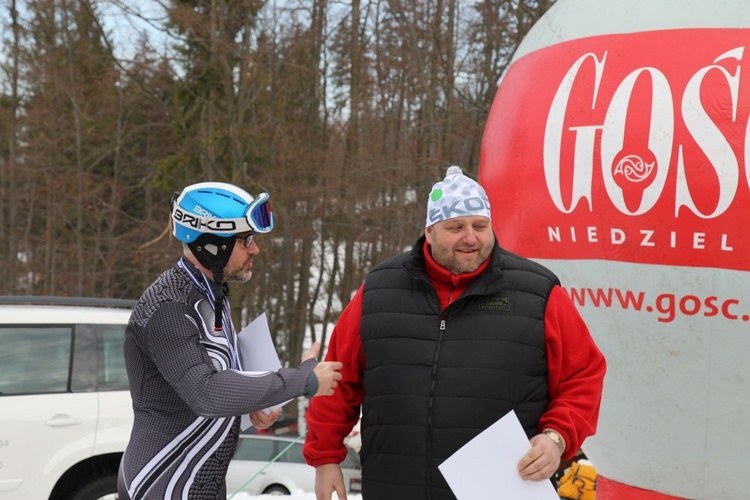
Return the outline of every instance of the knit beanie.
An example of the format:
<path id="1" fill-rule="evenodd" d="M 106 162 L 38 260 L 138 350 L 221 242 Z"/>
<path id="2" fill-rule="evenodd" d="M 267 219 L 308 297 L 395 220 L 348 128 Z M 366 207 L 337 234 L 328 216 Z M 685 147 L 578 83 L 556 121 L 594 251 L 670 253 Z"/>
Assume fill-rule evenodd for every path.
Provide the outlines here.
<path id="1" fill-rule="evenodd" d="M 463 174 L 461 168 L 457 166 L 452 166 L 447 169 L 445 179 L 434 184 L 429 196 L 427 207 L 426 228 L 441 221 L 464 216 L 484 216 L 491 220 L 490 205 L 488 198 L 483 188 L 475 181 Z"/>

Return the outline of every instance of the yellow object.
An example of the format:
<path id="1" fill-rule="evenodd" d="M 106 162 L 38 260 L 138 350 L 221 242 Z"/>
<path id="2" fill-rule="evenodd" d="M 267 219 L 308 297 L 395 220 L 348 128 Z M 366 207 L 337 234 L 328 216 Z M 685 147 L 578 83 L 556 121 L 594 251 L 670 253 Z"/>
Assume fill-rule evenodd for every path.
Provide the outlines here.
<path id="1" fill-rule="evenodd" d="M 561 499 L 572 500 L 595 500 L 596 496 L 596 485 L 597 473 L 595 468 L 591 462 L 582 458 L 581 460 L 571 463 L 571 465 L 565 472 L 560 481 L 560 485 L 558 489 L 558 494 Z"/>

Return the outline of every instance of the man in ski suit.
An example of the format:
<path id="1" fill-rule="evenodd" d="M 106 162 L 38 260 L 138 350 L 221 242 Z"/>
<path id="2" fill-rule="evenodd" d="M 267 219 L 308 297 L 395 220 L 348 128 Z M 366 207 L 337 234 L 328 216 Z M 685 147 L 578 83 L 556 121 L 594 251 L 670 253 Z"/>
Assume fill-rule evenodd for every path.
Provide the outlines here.
<path id="1" fill-rule="evenodd" d="M 266 192 L 255 198 L 239 187 L 224 183 L 208 182 L 187 186 L 172 204 L 173 235 L 183 243 L 183 255 L 176 265 L 161 275 L 144 293 L 134 308 L 125 336 L 124 350 L 134 413 L 134 424 L 129 442 L 121 462 L 118 486 L 120 499 L 226 499 L 225 475 L 239 438 L 240 416 L 249 414 L 252 424 L 261 429 L 271 426 L 279 415 L 279 410 L 267 413 L 263 410 L 302 395 L 309 397 L 333 394 L 340 377 L 341 362 L 315 362 L 320 345 L 314 346 L 299 366 L 261 374 L 244 372 L 238 355 L 237 338 L 226 297 L 229 281 L 245 282 L 251 278 L 254 257 L 260 251 L 254 236 L 272 231 L 274 223 Z"/>

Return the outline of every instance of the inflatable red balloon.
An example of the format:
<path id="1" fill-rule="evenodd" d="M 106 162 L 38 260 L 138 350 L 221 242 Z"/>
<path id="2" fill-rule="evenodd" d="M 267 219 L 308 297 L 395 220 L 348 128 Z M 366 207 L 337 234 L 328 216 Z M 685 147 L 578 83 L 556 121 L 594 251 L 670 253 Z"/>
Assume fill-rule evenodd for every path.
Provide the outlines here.
<path id="1" fill-rule="evenodd" d="M 750 234 L 746 217 L 750 214 L 750 67 L 750 2 L 669 0 L 559 0 L 526 36 L 501 82 L 486 126 L 478 174 L 492 204 L 494 228 L 503 247 L 538 261 L 555 271 L 579 308 L 608 361 L 598 434 L 585 442 L 583 450 L 599 471 L 598 499 L 683 498 L 711 500 L 748 498 L 747 470 L 750 463 L 750 362 Z"/>

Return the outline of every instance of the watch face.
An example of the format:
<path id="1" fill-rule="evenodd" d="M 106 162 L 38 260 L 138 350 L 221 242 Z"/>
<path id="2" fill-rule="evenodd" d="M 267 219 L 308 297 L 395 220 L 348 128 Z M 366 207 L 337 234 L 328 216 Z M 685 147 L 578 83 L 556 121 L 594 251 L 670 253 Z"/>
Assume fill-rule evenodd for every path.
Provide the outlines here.
<path id="1" fill-rule="evenodd" d="M 557 433 L 553 431 L 549 431 L 545 433 L 555 442 L 559 444 L 560 442 L 561 444 L 561 438 L 558 433 Z"/>

